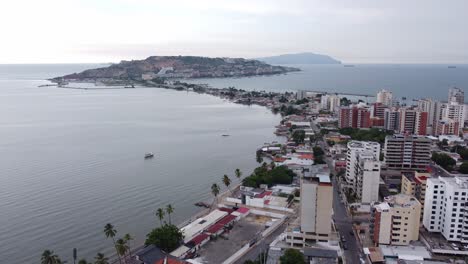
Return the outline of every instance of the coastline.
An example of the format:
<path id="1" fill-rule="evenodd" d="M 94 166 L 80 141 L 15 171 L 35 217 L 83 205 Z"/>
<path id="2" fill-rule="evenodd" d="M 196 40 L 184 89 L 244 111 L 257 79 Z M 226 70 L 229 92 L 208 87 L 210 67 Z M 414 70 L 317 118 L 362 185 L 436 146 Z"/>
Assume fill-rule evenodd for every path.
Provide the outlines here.
<path id="1" fill-rule="evenodd" d="M 208 87 L 205 85 L 199 85 L 187 83 L 180 83 L 176 85 L 150 86 L 146 85 L 142 87 L 137 86 L 132 88 L 116 87 L 111 85 L 106 88 L 91 88 L 69 87 L 64 87 L 57 84 L 57 88 L 70 89 L 95 90 L 103 89 L 101 90 L 126 89 L 151 88 L 167 89 L 171 90 L 192 92 L 200 94 L 204 94 L 216 97 L 236 104 L 245 105 L 255 105 L 264 107 L 272 112 L 272 114 L 278 114 L 274 109 L 274 105 L 266 103 L 265 98 L 270 99 L 284 96 L 288 96 L 288 93 L 281 93 L 253 92 L 253 96 L 242 96 L 246 93 L 250 94 L 251 92 L 240 90 L 233 88 L 218 88 Z M 203 208 L 190 216 L 185 220 L 175 226 L 180 228 L 201 217 L 211 211 L 211 208 Z M 117 264 L 119 261 L 115 253 L 109 255 L 110 263 Z M 129 251 L 133 254 L 145 247 L 144 243 L 134 247 Z M 219 194 L 218 199 L 221 200 L 228 195 L 230 191 L 229 189 L 225 189 L 222 193 Z M 238 188 L 242 185 L 242 180 L 230 189 L 234 190 Z M 252 172 L 247 172 L 243 177 L 248 175 Z M 208 199 L 204 201 L 212 202 L 212 199 Z M 45 85 L 41 87 L 49 87 L 52 85 Z M 275 128 L 273 127 L 273 132 Z"/>

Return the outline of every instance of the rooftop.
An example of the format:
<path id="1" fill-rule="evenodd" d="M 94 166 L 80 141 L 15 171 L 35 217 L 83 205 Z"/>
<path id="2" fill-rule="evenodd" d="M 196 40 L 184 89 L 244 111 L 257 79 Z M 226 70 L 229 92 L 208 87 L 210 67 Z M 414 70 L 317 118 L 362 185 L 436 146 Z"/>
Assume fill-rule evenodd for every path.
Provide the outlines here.
<path id="1" fill-rule="evenodd" d="M 402 208 L 411 207 L 420 204 L 418 200 L 414 197 L 409 195 L 402 194 L 398 194 L 396 195 L 388 196 L 384 198 L 385 203 L 388 203 L 390 207 L 398 208 Z"/>

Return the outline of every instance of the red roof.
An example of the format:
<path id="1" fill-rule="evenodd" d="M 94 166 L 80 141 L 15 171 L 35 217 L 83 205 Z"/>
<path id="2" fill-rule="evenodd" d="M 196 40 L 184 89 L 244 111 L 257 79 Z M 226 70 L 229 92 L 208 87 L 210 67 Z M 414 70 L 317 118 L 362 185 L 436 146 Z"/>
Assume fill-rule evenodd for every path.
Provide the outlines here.
<path id="1" fill-rule="evenodd" d="M 314 159 L 314 158 L 313 154 L 302 154 L 301 156 L 300 154 L 298 158 L 301 159 L 310 159 L 308 160 Z"/>
<path id="2" fill-rule="evenodd" d="M 227 215 L 216 223 L 217 224 L 223 225 L 223 226 L 228 224 L 235 220 L 237 217 L 233 215 Z"/>
<path id="3" fill-rule="evenodd" d="M 239 208 L 238 208 L 237 212 L 242 213 L 240 214 L 245 214 L 249 212 L 251 210 L 249 208 L 241 207 Z"/>
<path id="4" fill-rule="evenodd" d="M 286 158 L 282 157 L 275 157 L 274 160 L 276 162 L 283 162 L 287 160 Z"/>
<path id="5" fill-rule="evenodd" d="M 228 212 L 228 214 L 230 214 L 235 211 L 236 210 L 234 210 L 230 208 L 223 207 L 219 207 L 218 210 L 226 212 Z"/>
<path id="6" fill-rule="evenodd" d="M 270 202 L 270 200 L 266 200 L 265 199 L 264 204 L 268 205 Z"/>
<path id="7" fill-rule="evenodd" d="M 271 195 L 272 193 L 272 191 L 266 191 L 260 194 L 255 195 L 255 198 L 263 198 L 268 195 Z"/>
<path id="8" fill-rule="evenodd" d="M 153 264 L 185 264 L 189 262 L 181 261 L 173 258 L 169 258 L 167 257 L 163 259 L 158 260 Z"/>
<path id="9" fill-rule="evenodd" d="M 206 230 L 207 233 L 214 234 L 218 232 L 220 230 L 224 228 L 224 225 L 218 224 L 216 224 L 212 226 Z"/>
<path id="10" fill-rule="evenodd" d="M 204 233 L 202 233 L 200 234 L 195 237 L 190 241 L 187 243 L 191 243 L 191 242 L 195 244 L 195 245 L 199 245 L 200 244 L 204 241 L 210 236 Z"/>

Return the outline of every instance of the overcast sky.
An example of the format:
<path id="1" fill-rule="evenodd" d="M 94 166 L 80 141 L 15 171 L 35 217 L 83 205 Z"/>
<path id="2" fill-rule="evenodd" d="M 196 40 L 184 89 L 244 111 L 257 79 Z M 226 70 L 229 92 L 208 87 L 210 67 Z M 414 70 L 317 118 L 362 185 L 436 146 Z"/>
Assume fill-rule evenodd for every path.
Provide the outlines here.
<path id="1" fill-rule="evenodd" d="M 164 0 L 2 0 L 0 7 L 0 63 L 112 62 L 124 59 L 140 59 L 152 55 L 190 55 L 244 57 L 248 58 L 308 51 L 332 56 L 345 62 L 364 63 L 468 63 L 468 0 L 462 0 L 340 0 Z"/>

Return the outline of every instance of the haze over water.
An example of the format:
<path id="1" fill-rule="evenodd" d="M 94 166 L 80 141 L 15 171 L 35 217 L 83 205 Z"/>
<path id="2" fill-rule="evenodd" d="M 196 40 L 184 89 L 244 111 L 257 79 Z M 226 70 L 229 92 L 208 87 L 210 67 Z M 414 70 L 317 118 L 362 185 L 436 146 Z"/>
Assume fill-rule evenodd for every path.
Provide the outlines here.
<path id="1" fill-rule="evenodd" d="M 91 260 L 97 252 L 111 253 L 111 240 L 106 240 L 101 228 L 108 222 L 115 224 L 120 235 L 130 233 L 136 237 L 135 245 L 143 242 L 145 234 L 159 223 L 153 212 L 158 208 L 170 203 L 175 207 L 174 221 L 178 223 L 186 219 L 198 210 L 193 203 L 210 197 L 209 188 L 213 182 L 221 182 L 222 175 L 227 173 L 233 177 L 234 168 L 239 168 L 247 175 L 256 166 L 255 149 L 263 143 L 279 139 L 273 135 L 273 128 L 281 119 L 264 108 L 255 106 L 250 107 L 232 104 L 211 96 L 160 89 L 90 90 L 71 90 L 36 86 L 47 83 L 44 79 L 83 70 L 97 65 L 0 65 L 0 252 L 5 263 L 39 263 L 40 255 L 45 248 L 53 250 L 66 260 L 71 260 L 72 247 L 77 247 L 81 256 Z M 468 85 L 468 66 L 458 64 L 456 69 L 448 69 L 446 65 L 359 65 L 349 68 L 338 65 L 301 66 L 304 71 L 286 75 L 232 79 L 195 80 L 216 87 L 232 86 L 250 90 L 294 91 L 308 89 L 373 94 L 382 87 L 391 90 L 398 97 L 429 97 L 446 100 L 448 87 L 455 86 L 465 89 Z M 143 154 L 151 150 L 157 156 L 151 160 L 143 160 Z M 220 137 L 229 133 L 232 137 Z"/>

